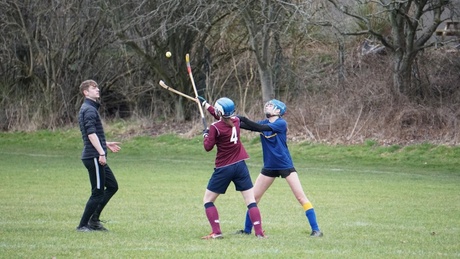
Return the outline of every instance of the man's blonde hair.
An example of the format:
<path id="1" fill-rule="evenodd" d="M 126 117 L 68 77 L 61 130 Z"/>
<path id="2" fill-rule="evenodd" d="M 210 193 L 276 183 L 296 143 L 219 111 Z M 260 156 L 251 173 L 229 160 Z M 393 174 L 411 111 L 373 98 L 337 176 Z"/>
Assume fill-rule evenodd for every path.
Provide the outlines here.
<path id="1" fill-rule="evenodd" d="M 97 87 L 99 85 L 93 80 L 86 80 L 82 82 L 80 86 L 80 90 L 84 95 L 84 91 L 89 89 L 89 88 L 93 86 L 93 87 Z"/>

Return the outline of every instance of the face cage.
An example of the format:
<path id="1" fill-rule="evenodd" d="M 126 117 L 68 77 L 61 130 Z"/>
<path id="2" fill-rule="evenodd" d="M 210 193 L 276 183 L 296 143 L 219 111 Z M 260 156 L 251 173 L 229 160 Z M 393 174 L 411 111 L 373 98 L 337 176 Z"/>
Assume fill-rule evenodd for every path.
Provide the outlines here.
<path id="1" fill-rule="evenodd" d="M 234 115 L 234 111 L 232 114 L 228 115 L 223 115 L 223 113 L 218 109 L 216 109 L 216 113 L 219 117 L 226 118 L 226 119 L 230 118 Z"/>
<path id="2" fill-rule="evenodd" d="M 264 106 L 264 111 L 265 115 L 270 117 L 271 116 L 280 116 L 280 114 L 281 110 L 276 107 L 278 106 L 274 105 L 271 101 L 268 101 Z M 271 105 L 272 107 L 271 111 L 268 111 L 267 108 L 268 105 Z M 280 112 L 276 113 L 276 111 L 277 110 Z"/>

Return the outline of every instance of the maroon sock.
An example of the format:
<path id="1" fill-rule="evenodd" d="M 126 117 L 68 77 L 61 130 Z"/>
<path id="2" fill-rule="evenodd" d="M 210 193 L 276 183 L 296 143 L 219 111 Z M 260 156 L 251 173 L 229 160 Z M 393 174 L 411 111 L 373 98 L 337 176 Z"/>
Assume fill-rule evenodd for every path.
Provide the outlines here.
<path id="1" fill-rule="evenodd" d="M 212 233 L 217 234 L 221 234 L 220 224 L 219 219 L 219 217 L 217 209 L 213 203 L 211 202 L 209 202 L 205 204 L 205 212 L 212 229 Z"/>
<path id="2" fill-rule="evenodd" d="M 262 227 L 262 223 L 260 211 L 256 204 L 257 203 L 253 203 L 248 206 L 249 215 L 254 227 L 255 234 L 256 236 L 261 235 L 263 236 L 264 235 Z"/>

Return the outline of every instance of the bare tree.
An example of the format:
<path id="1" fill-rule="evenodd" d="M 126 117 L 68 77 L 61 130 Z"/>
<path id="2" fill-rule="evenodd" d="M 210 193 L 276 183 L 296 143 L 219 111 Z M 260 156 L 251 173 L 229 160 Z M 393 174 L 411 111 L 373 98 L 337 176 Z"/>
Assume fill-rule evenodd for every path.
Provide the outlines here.
<path id="1" fill-rule="evenodd" d="M 1 42 L 1 49 L 2 71 L 1 80 L 10 84 L 5 90 L 6 98 L 1 101 L 5 114 L 6 128 L 11 128 L 12 124 L 27 124 L 30 128 L 41 127 L 53 128 L 73 120 L 75 112 L 75 108 L 72 104 L 78 94 L 79 81 L 87 77 L 101 77 L 103 65 L 97 65 L 99 54 L 109 49 L 108 46 L 115 40 L 104 29 L 105 23 L 98 5 L 92 1 L 28 1 L 6 0 L 0 4 L 1 12 L 0 16 L 2 29 Z M 26 105 L 18 106 L 18 102 Z"/>
<path id="2" fill-rule="evenodd" d="M 393 86 L 395 94 L 410 95 L 417 91 L 415 83 L 413 79 L 415 62 L 419 52 L 433 45 L 429 41 L 439 24 L 443 22 L 442 15 L 450 6 L 450 1 L 442 0 L 407 0 L 401 1 L 397 0 L 359 1 L 347 1 L 327 0 L 333 5 L 337 11 L 346 15 L 361 25 L 358 29 L 348 28 L 339 28 L 344 35 L 370 35 L 380 41 L 387 49 L 391 53 L 393 61 Z M 383 28 L 374 22 L 377 20 L 387 20 L 390 28 Z M 366 13 L 358 12 L 363 8 L 373 11 Z M 338 28 L 337 24 L 344 25 L 343 20 L 337 21 L 334 23 Z"/>
<path id="3" fill-rule="evenodd" d="M 194 95 L 186 72 L 185 55 L 190 52 L 194 73 L 199 74 L 204 58 L 204 43 L 209 34 L 213 21 L 220 12 L 217 4 L 213 1 L 207 1 L 203 0 L 197 1 L 177 0 L 157 1 L 138 0 L 114 6 L 113 1 L 106 1 L 106 5 L 112 7 L 108 11 L 112 20 L 113 30 L 121 41 L 128 49 L 144 59 L 152 71 L 152 78 L 145 83 L 147 88 L 158 87 L 158 81 L 163 80 L 176 89 L 187 94 Z M 184 103 L 182 98 L 172 98 L 176 113 L 175 118 L 179 121 L 185 120 L 191 114 L 184 109 L 188 103 Z M 167 51 L 172 52 L 172 57 L 168 59 L 164 56 Z M 170 93 L 162 91 L 165 96 Z M 141 93 L 148 89 L 140 89 Z M 202 77 L 196 76 L 197 80 Z"/>
<path id="4" fill-rule="evenodd" d="M 261 83 L 262 97 L 264 103 L 274 97 L 273 80 L 273 76 L 271 68 L 271 59 L 270 55 L 273 55 L 273 49 L 270 48 L 273 43 L 273 37 L 276 32 L 277 20 L 280 16 L 282 10 L 280 5 L 276 5 L 271 0 L 264 0 L 260 1 L 253 1 L 247 2 L 248 4 L 242 7 L 242 16 L 248 31 L 249 37 L 249 44 L 255 56 L 258 66 L 259 75 Z"/>
<path id="5" fill-rule="evenodd" d="M 240 17 L 247 31 L 248 43 L 250 49 L 254 55 L 257 65 L 261 85 L 262 99 L 265 102 L 275 97 L 275 83 L 276 63 L 279 63 L 282 55 L 282 48 L 280 44 L 280 39 L 284 25 L 289 16 L 291 16 L 288 6 L 284 2 L 268 0 L 261 0 L 257 1 L 237 1 L 229 5 L 228 8 L 234 10 L 235 20 L 238 21 Z"/>

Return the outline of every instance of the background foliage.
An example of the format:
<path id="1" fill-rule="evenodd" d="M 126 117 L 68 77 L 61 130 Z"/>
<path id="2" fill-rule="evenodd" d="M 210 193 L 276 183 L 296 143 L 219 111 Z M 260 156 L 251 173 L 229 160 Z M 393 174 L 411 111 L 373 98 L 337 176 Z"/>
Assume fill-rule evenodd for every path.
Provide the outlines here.
<path id="1" fill-rule="evenodd" d="M 186 126 L 199 119 L 195 104 L 173 95 L 159 86 L 158 81 L 163 80 L 176 89 L 191 95 L 193 91 L 186 73 L 185 54 L 190 52 L 195 79 L 201 95 L 212 101 L 225 95 L 235 100 L 239 113 L 260 119 L 262 103 L 275 96 L 288 104 L 287 120 L 290 124 L 290 138 L 331 143 L 362 143 L 369 138 L 382 143 L 404 143 L 425 141 L 456 144 L 458 140 L 459 71 L 460 67 L 459 53 L 447 43 L 458 39 L 453 36 L 435 48 L 434 38 L 419 47 L 416 55 L 410 55 L 413 67 L 409 71 L 407 91 L 397 91 L 395 76 L 395 56 L 388 47 L 385 55 L 375 53 L 363 55 L 363 40 L 367 38 L 377 45 L 380 39 L 392 39 L 387 29 L 394 27 L 387 15 L 400 8 L 366 1 L 342 1 L 339 6 L 332 1 L 232 1 L 180 0 L 152 1 L 138 0 L 126 2 L 101 0 L 91 1 L 27 1 L 7 0 L 0 3 L 0 25 L 2 32 L 0 39 L 0 130 L 5 131 L 28 131 L 74 126 L 82 97 L 78 90 L 79 82 L 90 78 L 98 81 L 102 89 L 102 115 L 107 119 L 123 119 L 141 125 L 141 134 L 159 131 L 176 131 L 175 122 Z M 424 22 L 441 11 L 437 24 L 456 17 L 457 1 L 425 1 Z M 401 34 L 409 37 L 407 25 L 400 25 Z M 416 24 L 419 29 L 430 28 L 431 22 Z M 412 17 L 414 8 L 406 7 L 406 17 Z M 170 50 L 174 55 L 168 60 L 163 54 Z"/>

